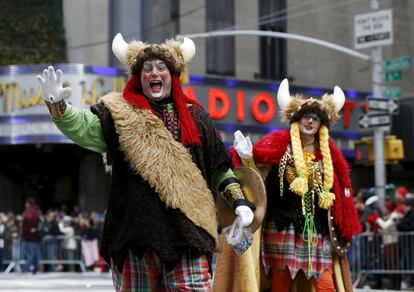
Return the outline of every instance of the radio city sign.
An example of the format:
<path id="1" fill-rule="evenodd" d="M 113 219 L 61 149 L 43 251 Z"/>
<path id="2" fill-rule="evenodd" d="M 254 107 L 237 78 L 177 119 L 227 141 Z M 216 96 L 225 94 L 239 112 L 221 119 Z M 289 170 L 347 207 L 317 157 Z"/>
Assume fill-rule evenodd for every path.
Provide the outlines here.
<path id="1" fill-rule="evenodd" d="M 263 86 L 256 84 L 257 88 L 252 88 L 240 86 L 228 87 L 223 84 L 214 85 L 209 82 L 203 85 L 191 85 L 190 81 L 190 85 L 184 86 L 184 91 L 188 97 L 196 99 L 204 105 L 212 118 L 218 122 L 224 122 L 232 124 L 259 125 L 282 127 L 280 113 L 276 100 L 277 88 L 274 84 L 267 84 Z M 342 112 L 342 118 L 337 129 L 352 129 L 354 121 L 358 122 L 354 112 L 357 108 L 357 101 L 353 100 L 347 100 L 344 105 Z M 291 88 L 291 92 L 294 92 L 294 88 Z M 317 98 L 321 96 L 313 96 Z"/>
<path id="2" fill-rule="evenodd" d="M 210 114 L 213 120 L 220 125 L 227 124 L 238 126 L 275 127 L 283 127 L 280 121 L 280 114 L 276 100 L 278 83 L 251 82 L 196 76 L 190 76 L 190 83 L 182 87 L 188 97 L 199 101 Z M 23 134 L 30 135 L 30 129 L 44 129 L 36 135 L 61 135 L 48 117 L 48 112 L 41 97 L 41 90 L 36 78 L 46 66 L 31 65 L 29 66 L 12 66 L 0 68 L 0 137 L 12 137 Z M 54 66 L 64 71 L 64 86 L 72 86 L 72 93 L 67 102 L 81 108 L 87 108 L 98 101 L 99 97 L 111 91 L 122 91 L 127 80 L 122 70 L 107 67 L 87 66 L 79 64 L 59 64 Z M 342 118 L 333 130 L 340 131 L 358 131 L 358 118 L 361 110 L 357 103 L 364 103 L 363 98 L 359 99 L 355 92 L 351 92 L 354 99 L 348 99 L 343 107 Z M 298 88 L 291 86 L 291 93 L 298 93 L 318 98 L 327 91 L 313 88 Z M 24 123 L 31 123 L 29 127 L 25 127 Z"/>

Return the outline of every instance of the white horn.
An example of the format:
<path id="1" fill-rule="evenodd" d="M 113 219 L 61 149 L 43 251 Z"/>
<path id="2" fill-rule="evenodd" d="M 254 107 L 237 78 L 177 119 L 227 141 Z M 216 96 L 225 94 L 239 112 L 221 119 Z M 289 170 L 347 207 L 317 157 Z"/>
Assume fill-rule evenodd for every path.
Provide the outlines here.
<path id="1" fill-rule="evenodd" d="M 127 49 L 128 49 L 128 45 L 124 40 L 121 33 L 118 33 L 114 38 L 112 44 L 112 49 L 114 54 L 121 63 L 126 64 L 126 58 L 125 60 Z"/>
<path id="2" fill-rule="evenodd" d="M 181 47 L 182 53 L 184 60 L 186 63 L 188 62 L 194 57 L 196 49 L 194 42 L 189 38 L 184 38 L 182 41 Z"/>
<path id="3" fill-rule="evenodd" d="M 333 99 L 335 106 L 336 111 L 339 112 L 342 108 L 344 104 L 345 100 L 345 96 L 343 91 L 342 90 L 339 86 L 335 86 L 334 89 Z"/>
<path id="4" fill-rule="evenodd" d="M 278 90 L 277 97 L 277 101 L 282 112 L 283 111 L 284 111 L 290 102 L 292 98 L 291 98 L 289 90 L 289 86 L 288 79 L 285 78 L 281 83 Z"/>

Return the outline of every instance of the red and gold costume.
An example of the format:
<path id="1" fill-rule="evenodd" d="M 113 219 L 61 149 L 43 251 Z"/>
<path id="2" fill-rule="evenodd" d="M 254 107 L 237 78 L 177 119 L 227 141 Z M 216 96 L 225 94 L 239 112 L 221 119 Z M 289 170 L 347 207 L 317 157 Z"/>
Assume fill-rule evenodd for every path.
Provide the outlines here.
<path id="1" fill-rule="evenodd" d="M 289 291 L 291 286 L 297 291 L 304 291 L 302 284 L 309 288 L 309 279 L 318 291 L 352 291 L 346 257 L 346 246 L 351 240 L 353 235 L 360 233 L 361 229 L 356 210 L 354 206 L 349 167 L 342 153 L 329 137 L 328 127 L 337 120 L 339 111 L 342 107 L 345 98 L 341 89 L 335 88 L 334 95 L 325 95 L 321 101 L 313 98 L 305 99 L 299 96 L 289 97 L 287 80 L 282 83 L 280 88 L 285 87 L 285 93 L 278 93 L 278 101 L 283 113 L 283 119 L 291 124 L 290 130 L 280 130 L 272 132 L 258 141 L 253 147 L 253 162 L 261 172 L 266 184 L 267 196 L 267 212 L 261 231 L 260 254 L 254 253 L 259 258 L 261 266 L 271 285 L 271 291 Z M 318 122 L 318 127 L 314 134 L 308 135 L 314 138 L 312 152 L 308 152 L 302 140 L 301 118 L 311 114 Z M 246 165 L 245 159 L 241 161 L 235 149 L 231 149 L 231 154 L 236 168 L 242 164 Z M 294 278 L 301 278 L 306 280 L 292 283 Z M 300 271 L 301 277 L 296 277 Z M 253 260 L 253 264 L 259 264 Z"/>

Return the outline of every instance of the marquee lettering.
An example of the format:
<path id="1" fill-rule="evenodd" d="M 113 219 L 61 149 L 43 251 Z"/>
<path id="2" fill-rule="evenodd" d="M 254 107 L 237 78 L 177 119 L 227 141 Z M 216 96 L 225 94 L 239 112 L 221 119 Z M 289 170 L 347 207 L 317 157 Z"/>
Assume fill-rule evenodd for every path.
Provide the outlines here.
<path id="1" fill-rule="evenodd" d="M 225 91 L 220 89 L 215 88 L 211 88 L 208 92 L 208 110 L 212 119 L 222 119 L 226 117 L 229 112 L 230 108 L 230 101 L 229 97 Z M 221 107 L 219 109 L 219 103 L 221 103 Z"/>
<path id="2" fill-rule="evenodd" d="M 82 106 L 91 105 L 96 104 L 97 102 L 98 95 L 97 94 L 97 89 L 98 85 L 102 87 L 103 85 L 104 87 L 105 82 L 102 78 L 98 78 L 93 81 L 91 90 L 87 90 L 85 81 L 81 81 L 80 83 L 82 90 Z"/>
<path id="3" fill-rule="evenodd" d="M 42 92 L 40 86 L 36 88 L 31 87 L 31 88 L 22 90 L 22 88 L 18 83 L 14 82 L 8 83 L 2 82 L 0 85 L 0 98 L 3 98 L 3 113 L 11 113 L 16 110 L 26 109 L 44 103 L 42 99 Z M 81 81 L 80 84 L 82 92 L 82 105 L 84 106 L 94 104 L 97 102 L 97 98 L 106 93 L 102 87 L 106 84 L 103 78 L 96 78 L 92 83 L 91 89 L 89 90 L 86 85 L 86 81 Z M 112 86 L 113 91 L 121 92 L 126 83 L 126 79 L 122 77 L 113 79 Z M 63 87 L 70 86 L 70 84 L 66 79 L 63 83 Z"/>
<path id="4" fill-rule="evenodd" d="M 126 84 L 126 78 L 118 77 L 113 79 L 112 90 L 114 92 L 122 92 L 124 87 Z"/>
<path id="5" fill-rule="evenodd" d="M 245 90 L 237 90 L 235 96 L 231 96 L 223 89 L 212 87 L 207 87 L 207 103 L 208 111 L 212 119 L 218 120 L 226 118 L 229 114 L 231 110 L 231 105 L 235 111 L 235 118 L 237 122 L 244 122 L 246 118 L 246 108 L 250 111 L 252 116 L 257 122 L 265 124 L 271 122 L 274 118 L 276 114 L 276 103 L 273 96 L 265 92 L 259 92 L 252 97 L 246 96 Z M 0 98 L 3 98 L 3 113 L 11 113 L 16 110 L 26 109 L 44 103 L 41 96 L 41 87 L 24 89 L 16 82 L 0 82 Z M 86 80 L 79 83 L 81 89 L 81 102 L 83 107 L 96 103 L 98 98 L 105 94 L 105 79 L 99 77 L 92 80 L 92 84 L 89 90 Z M 357 108 L 357 102 L 348 99 L 343 106 L 343 125 L 344 129 L 349 129 L 351 125 L 352 112 Z M 112 78 L 112 85 L 109 90 L 117 92 L 122 92 L 127 80 L 123 77 Z M 186 95 L 189 99 L 198 101 L 197 94 L 192 86 L 186 86 L 183 90 Z M 363 111 L 368 109 L 366 103 L 358 103 L 361 107 Z M 64 86 L 70 86 L 69 82 L 65 80 Z"/>
<path id="6" fill-rule="evenodd" d="M 263 93 L 259 93 L 253 97 L 252 105 L 251 109 L 254 119 L 258 121 L 258 122 L 265 123 L 270 122 L 273 118 L 275 114 L 276 109 L 274 100 L 273 99 L 269 94 Z M 260 110 L 260 104 L 263 104 L 262 103 L 266 105 L 267 110 L 263 113 Z"/>
<path id="7" fill-rule="evenodd" d="M 32 87 L 28 90 L 22 90 L 20 85 L 15 82 L 10 83 L 0 83 L 0 97 L 2 97 L 4 101 L 3 104 L 3 108 L 4 112 L 12 112 L 16 109 L 20 109 L 29 108 L 36 105 L 43 103 L 41 96 L 41 90 L 42 89 L 38 88 L 36 94 L 34 89 Z"/>
<path id="8" fill-rule="evenodd" d="M 356 105 L 357 104 L 353 101 L 347 101 L 344 103 L 343 110 L 343 114 L 344 118 L 343 123 L 344 128 L 347 129 L 350 127 L 351 121 L 350 116 L 351 118 L 351 112 L 355 109 Z"/>
<path id="9" fill-rule="evenodd" d="M 236 97 L 237 101 L 237 107 L 236 116 L 236 120 L 240 122 L 244 121 L 245 117 L 245 95 L 243 91 L 237 91 Z"/>
<path id="10" fill-rule="evenodd" d="M 263 92 L 258 92 L 252 99 L 250 109 L 252 116 L 258 123 L 269 123 L 276 115 L 276 103 L 274 99 L 270 94 Z M 230 112 L 232 103 L 231 102 L 232 98 L 225 90 L 212 87 L 208 89 L 208 110 L 212 119 L 220 120 L 226 118 Z M 235 117 L 237 122 L 241 122 L 245 121 L 246 114 L 246 95 L 244 90 L 237 90 L 235 98 L 236 113 Z M 349 129 L 351 125 L 352 112 L 356 109 L 357 103 L 351 100 L 347 100 L 344 105 L 343 110 L 343 125 L 344 129 Z M 189 99 L 198 100 L 195 90 L 192 86 L 188 85 L 183 90 Z M 264 112 L 261 111 L 265 108 Z M 248 96 L 247 101 L 249 101 Z"/>

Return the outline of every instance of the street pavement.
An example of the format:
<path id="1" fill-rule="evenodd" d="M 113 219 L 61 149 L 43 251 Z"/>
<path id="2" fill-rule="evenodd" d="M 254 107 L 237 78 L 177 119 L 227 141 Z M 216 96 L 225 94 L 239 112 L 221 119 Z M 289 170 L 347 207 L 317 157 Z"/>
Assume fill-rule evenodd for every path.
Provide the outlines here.
<path id="1" fill-rule="evenodd" d="M 34 275 L 30 273 L 19 273 L 1 274 L 0 272 L 0 291 L 17 292 L 22 292 L 61 291 L 65 292 L 70 291 L 72 292 L 83 291 L 99 292 L 114 291 L 114 290 L 110 273 L 39 273 Z"/>
<path id="2" fill-rule="evenodd" d="M 35 275 L 28 273 L 19 273 L 1 274 L 0 272 L 0 291 L 15 292 L 41 292 L 45 291 L 80 292 L 84 291 L 97 292 L 105 292 L 114 291 L 110 273 L 39 273 Z M 372 290 L 367 287 L 363 288 L 355 289 L 354 292 L 385 292 L 383 291 L 393 292 L 390 290 Z"/>

